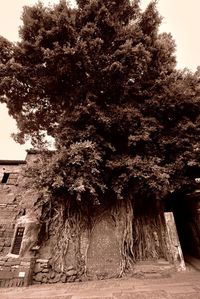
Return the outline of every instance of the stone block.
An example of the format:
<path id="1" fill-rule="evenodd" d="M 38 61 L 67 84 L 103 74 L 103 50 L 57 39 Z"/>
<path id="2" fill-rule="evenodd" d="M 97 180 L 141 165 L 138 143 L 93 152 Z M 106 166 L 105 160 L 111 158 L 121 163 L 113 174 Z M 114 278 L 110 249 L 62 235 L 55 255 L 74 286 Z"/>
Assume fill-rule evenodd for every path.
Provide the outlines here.
<path id="1" fill-rule="evenodd" d="M 34 268 L 34 272 L 37 273 L 41 272 L 42 270 L 42 268 L 40 263 L 36 263 Z"/>
<path id="2" fill-rule="evenodd" d="M 13 266 L 20 263 L 17 263 L 17 260 L 16 260 L 10 260 L 6 262 L 6 266 Z"/>
<path id="3" fill-rule="evenodd" d="M 60 281 L 61 279 L 61 274 L 59 273 L 58 272 L 52 280 L 53 283 L 56 283 Z"/>
<path id="4" fill-rule="evenodd" d="M 21 257 L 21 261 L 23 262 L 27 262 L 28 263 L 29 262 L 30 263 L 32 259 L 29 257 Z"/>
<path id="5" fill-rule="evenodd" d="M 67 271 L 72 270 L 74 270 L 74 267 L 73 266 L 69 266 L 67 269 Z"/>
<path id="6" fill-rule="evenodd" d="M 2 261 L 6 261 L 4 262 L 8 261 L 8 257 L 4 256 L 3 258 L 2 256 L 0 260 Z"/>
<path id="7" fill-rule="evenodd" d="M 75 270 L 70 270 L 66 272 L 66 276 L 69 276 L 67 277 L 72 276 L 73 276 L 77 275 L 77 271 Z"/>
<path id="8" fill-rule="evenodd" d="M 34 276 L 34 280 L 38 282 L 41 282 L 43 277 L 43 274 L 42 273 L 38 273 Z"/>
<path id="9" fill-rule="evenodd" d="M 50 274 L 50 278 L 53 279 L 55 276 L 55 272 L 51 272 Z"/>
<path id="10" fill-rule="evenodd" d="M 67 278 L 67 282 L 74 282 L 76 280 L 76 276 L 71 276 Z"/>
<path id="11" fill-rule="evenodd" d="M 11 269 L 18 269 L 19 267 L 19 265 L 15 265 L 11 266 Z"/>
<path id="12" fill-rule="evenodd" d="M 42 281 L 42 283 L 47 283 L 48 279 L 46 276 L 43 276 Z"/>
<path id="13" fill-rule="evenodd" d="M 0 237 L 1 239 L 4 235 L 4 230 L 0 230 Z"/>
<path id="14" fill-rule="evenodd" d="M 0 206 L 1 209 L 6 207 L 8 205 L 5 203 L 1 203 Z"/>
<path id="15" fill-rule="evenodd" d="M 61 277 L 61 282 L 64 283 L 67 281 L 67 277 L 64 273 Z"/>
<path id="16" fill-rule="evenodd" d="M 20 265 L 23 267 L 30 267 L 30 262 L 21 261 Z"/>
<path id="17" fill-rule="evenodd" d="M 5 246 L 7 247 L 11 247 L 11 242 L 10 237 L 8 240 L 8 237 L 5 241 Z"/>
<path id="18" fill-rule="evenodd" d="M 42 273 L 48 273 L 50 271 L 47 269 L 42 269 Z"/>
<path id="19" fill-rule="evenodd" d="M 36 263 L 47 264 L 48 264 L 49 260 L 47 259 L 38 259 L 37 258 Z"/>

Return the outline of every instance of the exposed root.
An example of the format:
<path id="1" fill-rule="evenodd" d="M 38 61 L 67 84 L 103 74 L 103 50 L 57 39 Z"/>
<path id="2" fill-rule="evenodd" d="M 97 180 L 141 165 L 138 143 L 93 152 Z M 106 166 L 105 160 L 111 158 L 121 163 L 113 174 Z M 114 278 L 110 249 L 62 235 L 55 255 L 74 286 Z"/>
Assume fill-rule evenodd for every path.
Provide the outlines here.
<path id="1" fill-rule="evenodd" d="M 80 261 L 81 256 L 80 255 L 80 235 L 83 224 L 83 220 L 79 211 L 75 213 L 65 216 L 64 215 L 65 211 L 66 212 L 62 206 L 57 212 L 57 214 L 52 221 L 51 226 L 51 230 L 50 234 L 52 237 L 52 265 L 55 270 L 59 272 L 66 272 L 66 257 L 68 252 L 70 241 L 74 247 L 76 259 L 76 266 L 78 269 L 81 263 L 82 265 L 82 260 Z"/>
<path id="2" fill-rule="evenodd" d="M 120 277 L 124 274 L 125 270 L 132 266 L 133 262 L 133 235 L 132 231 L 133 215 L 133 210 L 131 202 L 128 198 L 126 201 L 118 201 L 116 205 L 112 208 L 111 213 L 115 220 L 118 238 L 119 238 L 119 246 L 122 259 L 121 260 L 121 269 L 119 274 L 119 278 Z"/>
<path id="3" fill-rule="evenodd" d="M 165 231 L 165 227 L 161 218 L 157 214 L 157 216 L 153 215 L 149 216 L 137 217 L 133 224 L 133 236 L 134 244 L 133 242 L 134 250 L 134 261 L 143 260 L 156 260 L 160 258 L 166 258 L 168 250 L 167 249 L 167 245 L 163 237 L 163 231 Z"/>
<path id="4" fill-rule="evenodd" d="M 136 261 L 145 260 L 156 260 L 160 258 L 167 258 L 168 254 L 168 249 L 164 235 L 165 229 L 164 221 L 160 215 L 159 209 L 153 209 L 153 212 L 137 209 L 137 215 L 135 212 L 134 202 L 129 199 L 119 201 L 109 210 L 115 224 L 121 258 L 119 277 L 123 276 L 126 271 L 130 271 Z M 52 267 L 59 272 L 65 272 L 68 266 L 66 262 L 69 249 L 73 247 L 73 254 L 75 254 L 75 266 L 82 276 L 87 273 L 87 251 L 90 240 L 91 227 L 88 223 L 85 216 L 78 210 L 74 210 L 73 214 L 65 205 L 60 205 L 60 208 L 55 209 L 55 214 L 51 221 L 50 230 L 50 238 L 52 241 Z M 88 242 L 84 240 L 84 244 L 82 244 L 82 239 L 83 233 Z M 93 219 L 93 227 L 96 220 L 97 214 Z M 98 216 L 103 217 L 102 213 Z"/>

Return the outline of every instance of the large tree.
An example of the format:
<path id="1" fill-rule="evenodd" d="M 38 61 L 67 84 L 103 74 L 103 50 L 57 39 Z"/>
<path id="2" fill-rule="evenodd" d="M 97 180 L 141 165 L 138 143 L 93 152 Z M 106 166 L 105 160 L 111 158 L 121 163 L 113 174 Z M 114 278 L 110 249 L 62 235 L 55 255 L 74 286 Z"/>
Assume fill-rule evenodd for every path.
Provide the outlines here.
<path id="1" fill-rule="evenodd" d="M 29 136 L 35 144 L 40 144 L 46 133 L 54 138 L 56 150 L 47 161 L 43 160 L 43 167 L 36 172 L 40 178 L 39 185 L 49 196 L 41 197 L 41 204 L 48 206 L 51 197 L 51 207 L 61 201 L 67 211 L 71 206 L 88 211 L 89 216 L 99 205 L 104 207 L 118 203 L 131 202 L 135 217 L 144 210 L 150 214 L 163 198 L 172 192 L 191 185 L 192 181 L 188 174 L 191 167 L 198 169 L 200 160 L 199 152 L 200 120 L 200 106 L 199 71 L 194 74 L 186 70 L 180 71 L 176 69 L 175 44 L 170 34 L 158 32 L 161 18 L 156 8 L 156 1 L 152 1 L 143 12 L 138 1 L 120 0 L 90 0 L 77 2 L 77 8 L 71 8 L 64 0 L 52 7 L 45 7 L 40 3 L 32 7 L 24 7 L 22 18 L 23 24 L 20 30 L 20 41 L 13 46 L 6 59 L 1 59 L 2 74 L 0 83 L 1 101 L 6 103 L 10 113 L 17 121 L 19 133 L 15 138 L 21 143 Z M 129 237 L 129 255 L 133 255 L 132 248 L 133 236 Z M 3 50 L 6 43 L 1 44 Z"/>

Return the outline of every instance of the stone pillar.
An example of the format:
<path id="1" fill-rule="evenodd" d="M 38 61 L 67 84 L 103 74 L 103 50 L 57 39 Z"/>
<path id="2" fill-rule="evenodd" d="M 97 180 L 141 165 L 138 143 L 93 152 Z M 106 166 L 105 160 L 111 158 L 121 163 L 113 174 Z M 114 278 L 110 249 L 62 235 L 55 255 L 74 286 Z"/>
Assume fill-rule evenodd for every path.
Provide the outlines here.
<path id="1" fill-rule="evenodd" d="M 186 269 L 186 268 L 181 247 L 181 246 L 178 235 L 175 222 L 174 217 L 172 212 L 165 212 L 164 214 L 167 231 L 167 237 L 169 246 L 170 254 L 171 255 L 177 271 L 185 271 Z"/>

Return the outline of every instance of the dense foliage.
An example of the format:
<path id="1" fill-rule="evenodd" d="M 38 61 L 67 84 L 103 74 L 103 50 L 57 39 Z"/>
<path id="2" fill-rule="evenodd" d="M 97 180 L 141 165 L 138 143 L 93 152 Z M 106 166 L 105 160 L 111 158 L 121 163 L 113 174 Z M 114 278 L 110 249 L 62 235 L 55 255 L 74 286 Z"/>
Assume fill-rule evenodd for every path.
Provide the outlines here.
<path id="1" fill-rule="evenodd" d="M 72 9 L 64 0 L 52 7 L 45 7 L 40 3 L 32 7 L 25 7 L 22 16 L 23 24 L 20 30 L 20 41 L 13 45 L 1 37 L 0 46 L 1 79 L 0 84 L 1 102 L 6 102 L 9 112 L 17 121 L 19 133 L 15 138 L 21 143 L 30 136 L 34 144 L 40 144 L 46 133 L 55 138 L 56 150 L 48 160 L 44 159 L 42 167 L 34 172 L 41 177 L 37 182 L 41 188 L 50 194 L 56 195 L 87 206 L 89 202 L 93 204 L 104 204 L 111 198 L 123 199 L 131 194 L 135 200 L 161 199 L 169 193 L 191 183 L 189 175 L 191 167 L 198 169 L 200 160 L 199 154 L 200 118 L 200 97 L 199 72 L 176 71 L 175 44 L 170 34 L 158 32 L 161 19 L 156 8 L 156 1 L 152 1 L 144 12 L 141 11 L 139 1 L 119 0 L 90 0 L 77 2 L 78 6 Z"/>

